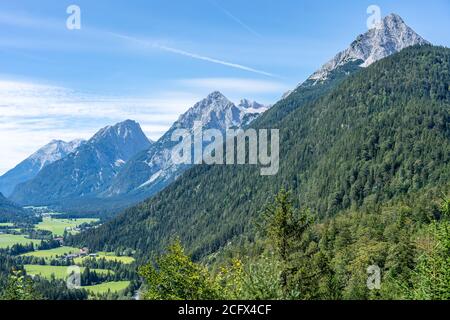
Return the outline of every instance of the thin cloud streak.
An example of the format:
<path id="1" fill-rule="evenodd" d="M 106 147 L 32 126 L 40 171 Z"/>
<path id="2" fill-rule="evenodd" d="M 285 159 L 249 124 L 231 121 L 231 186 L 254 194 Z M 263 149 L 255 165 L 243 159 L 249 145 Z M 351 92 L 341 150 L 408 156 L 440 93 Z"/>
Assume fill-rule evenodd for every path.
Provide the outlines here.
<path id="1" fill-rule="evenodd" d="M 237 17 L 227 10 L 218 4 L 216 1 L 213 0 L 209 1 L 213 4 L 226 15 L 240 25 L 245 29 L 251 33 L 259 38 L 262 38 L 262 35 L 257 32 L 252 28 L 246 24 Z"/>
<path id="2" fill-rule="evenodd" d="M 149 47 L 159 49 L 165 51 L 199 60 L 205 61 L 238 69 L 270 77 L 277 78 L 281 78 L 274 74 L 239 64 L 234 63 L 209 57 L 189 52 L 175 48 L 144 40 L 121 34 L 109 32 L 110 35 L 126 40 L 130 41 Z"/>
<path id="3" fill-rule="evenodd" d="M 270 77 L 282 78 L 274 74 L 247 66 L 206 56 L 171 47 L 129 36 L 123 34 L 106 31 L 100 29 L 83 26 L 83 30 L 88 30 L 91 35 L 99 36 L 110 35 L 120 39 L 130 41 L 141 44 L 141 45 L 154 48 L 168 52 L 199 60 L 221 65 Z M 0 24 L 12 25 L 27 28 L 43 27 L 47 29 L 60 29 L 62 25 L 52 20 L 45 20 L 29 16 L 19 15 L 12 13 L 4 14 L 6 13 L 0 13 Z M 256 33 L 241 21 L 230 13 L 216 4 L 222 10 L 234 20 L 253 33 Z"/>

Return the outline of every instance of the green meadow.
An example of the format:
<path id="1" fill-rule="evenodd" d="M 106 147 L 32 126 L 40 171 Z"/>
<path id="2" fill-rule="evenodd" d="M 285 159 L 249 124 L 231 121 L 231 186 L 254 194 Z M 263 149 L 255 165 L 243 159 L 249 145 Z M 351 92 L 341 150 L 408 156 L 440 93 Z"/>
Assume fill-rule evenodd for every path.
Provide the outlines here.
<path id="1" fill-rule="evenodd" d="M 74 261 L 76 264 L 80 264 L 86 259 L 104 259 L 107 261 L 114 261 L 125 264 L 131 264 L 136 260 L 132 257 L 124 256 L 118 256 L 113 253 L 107 252 L 98 252 L 96 258 L 90 257 L 85 257 L 75 258 Z"/>
<path id="2" fill-rule="evenodd" d="M 66 279 L 68 275 L 67 270 L 68 272 L 68 267 L 64 266 L 60 266 L 38 265 L 24 265 L 27 274 L 35 276 L 38 275 L 49 280 L 53 274 L 57 279 Z M 95 271 L 99 274 L 104 274 L 113 273 L 113 271 L 104 269 L 91 269 L 91 271 Z M 80 267 L 80 272 L 83 272 L 86 268 Z"/>
<path id="3" fill-rule="evenodd" d="M 30 256 L 42 258 L 46 259 L 52 259 L 63 256 L 69 254 L 79 253 L 80 249 L 73 247 L 61 247 L 57 248 L 48 250 L 40 250 L 23 254 L 23 256 Z"/>
<path id="4" fill-rule="evenodd" d="M 38 224 L 35 228 L 39 230 L 46 230 L 52 232 L 56 236 L 60 236 L 64 235 L 64 231 L 67 229 L 72 229 L 77 227 L 84 223 L 90 223 L 100 221 L 97 219 L 58 219 L 50 217 L 44 217 L 42 222 Z"/>
<path id="5" fill-rule="evenodd" d="M 0 235 L 0 248 L 4 249 L 5 248 L 13 246 L 15 244 L 20 244 L 22 245 L 31 244 L 29 243 L 38 244 L 42 242 L 40 240 L 30 239 L 22 235 L 1 234 Z"/>
<path id="6" fill-rule="evenodd" d="M 12 227 L 15 225 L 12 223 L 0 223 L 0 227 Z"/>
<path id="7" fill-rule="evenodd" d="M 110 292 L 114 293 L 118 293 L 124 290 L 130 285 L 130 281 L 118 281 L 116 282 L 107 282 L 100 284 L 91 286 L 87 286 L 83 287 L 82 288 L 93 294 L 102 294 Z"/>

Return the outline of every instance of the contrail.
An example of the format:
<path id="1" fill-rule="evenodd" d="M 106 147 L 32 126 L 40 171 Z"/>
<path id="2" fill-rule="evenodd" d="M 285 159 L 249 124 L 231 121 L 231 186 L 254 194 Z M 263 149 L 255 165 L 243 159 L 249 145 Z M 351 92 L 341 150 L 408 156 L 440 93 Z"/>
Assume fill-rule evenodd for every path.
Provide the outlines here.
<path id="1" fill-rule="evenodd" d="M 158 48 L 171 52 L 197 59 L 210 62 L 227 66 L 247 71 L 271 77 L 277 77 L 276 75 L 249 67 L 238 64 L 220 60 L 188 52 L 170 47 L 157 45 Z"/>
<path id="2" fill-rule="evenodd" d="M 213 58 L 189 52 L 175 48 L 162 45 L 152 42 L 144 40 L 121 34 L 109 32 L 109 34 L 119 38 L 138 43 L 142 45 L 147 46 L 180 55 L 188 57 L 199 60 L 205 61 L 238 69 L 258 74 L 276 78 L 280 78 L 277 75 L 267 72 L 242 65 Z"/>
<path id="3" fill-rule="evenodd" d="M 242 21 L 237 17 L 227 10 L 218 4 L 216 1 L 213 0 L 209 1 L 213 4 L 230 18 L 236 22 L 248 31 L 256 36 L 260 38 L 262 38 L 262 35 L 257 32 L 249 26 Z"/>

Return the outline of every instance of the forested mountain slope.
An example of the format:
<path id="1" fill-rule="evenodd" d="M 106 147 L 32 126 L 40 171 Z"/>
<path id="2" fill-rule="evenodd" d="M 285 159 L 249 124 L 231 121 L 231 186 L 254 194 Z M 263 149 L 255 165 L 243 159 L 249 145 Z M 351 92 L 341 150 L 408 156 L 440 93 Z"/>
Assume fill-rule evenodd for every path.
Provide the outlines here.
<path id="1" fill-rule="evenodd" d="M 290 95 L 252 125 L 259 128 L 271 127 L 280 128 L 280 170 L 277 176 L 265 177 L 259 176 L 259 168 L 250 166 L 198 166 L 190 170 L 171 186 L 150 200 L 125 212 L 96 230 L 78 236 L 71 241 L 98 249 L 110 245 L 137 248 L 142 254 L 161 249 L 175 233 L 197 257 L 215 251 L 235 236 L 254 231 L 254 222 L 268 198 L 284 186 L 292 190 L 300 205 L 311 209 L 316 216 L 333 215 L 347 208 L 380 203 L 447 184 L 450 177 L 450 49 L 429 46 L 420 46 L 406 49 L 352 75 L 329 92 L 325 89 L 323 98 L 302 100 L 300 95 Z"/>
<path id="2" fill-rule="evenodd" d="M 0 194 L 0 223 L 7 222 L 20 222 L 32 220 L 32 214 L 5 198 L 1 192 Z"/>

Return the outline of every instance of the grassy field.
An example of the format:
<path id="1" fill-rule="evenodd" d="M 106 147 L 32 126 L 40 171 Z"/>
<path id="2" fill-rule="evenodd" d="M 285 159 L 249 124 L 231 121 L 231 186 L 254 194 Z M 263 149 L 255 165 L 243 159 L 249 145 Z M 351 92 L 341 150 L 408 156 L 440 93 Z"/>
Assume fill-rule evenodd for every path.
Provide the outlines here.
<path id="1" fill-rule="evenodd" d="M 12 223 L 0 223 L 0 227 L 12 227 L 15 225 Z"/>
<path id="2" fill-rule="evenodd" d="M 130 282 L 128 281 L 120 281 L 116 282 L 108 282 L 97 285 L 92 286 L 88 286 L 82 287 L 84 289 L 88 291 L 93 294 L 101 294 L 109 292 L 118 293 L 124 290 L 129 286 Z"/>
<path id="3" fill-rule="evenodd" d="M 52 274 L 58 279 L 66 279 L 68 275 L 67 273 L 68 267 L 64 266 L 55 266 L 43 265 L 45 266 L 37 265 L 24 265 L 27 274 L 32 275 L 39 275 L 47 279 L 51 278 Z M 91 271 L 95 271 L 99 274 L 104 274 L 113 273 L 113 271 L 102 269 L 91 269 Z M 80 267 L 80 272 L 83 272 L 85 268 Z"/>
<path id="4" fill-rule="evenodd" d="M 71 247 L 61 247 L 57 248 L 48 250 L 40 250 L 24 254 L 22 255 L 25 256 L 31 256 L 48 259 L 53 259 L 57 257 L 58 256 L 62 256 L 67 254 L 78 253 L 81 251 L 77 248 Z"/>
<path id="5" fill-rule="evenodd" d="M 35 228 L 39 230 L 46 230 L 52 232 L 56 236 L 62 236 L 67 228 L 73 229 L 80 225 L 84 223 L 90 223 L 100 221 L 97 219 L 57 219 L 50 217 L 45 217 L 42 222 L 38 224 Z"/>
<path id="6" fill-rule="evenodd" d="M 98 252 L 97 255 L 97 259 L 103 259 L 103 258 L 108 261 L 116 261 L 125 264 L 131 264 L 135 261 L 133 257 L 121 256 L 117 256 L 113 253 L 107 252 Z M 89 259 L 92 257 L 85 257 L 81 258 L 77 258 L 73 260 L 76 264 L 80 264 L 82 263 L 84 259 Z"/>
<path id="7" fill-rule="evenodd" d="M 0 235 L 0 248 L 5 248 L 10 247 L 15 244 L 21 244 L 23 245 L 31 243 L 38 244 L 42 241 L 38 240 L 32 239 L 29 239 L 22 235 L 1 234 Z"/>

